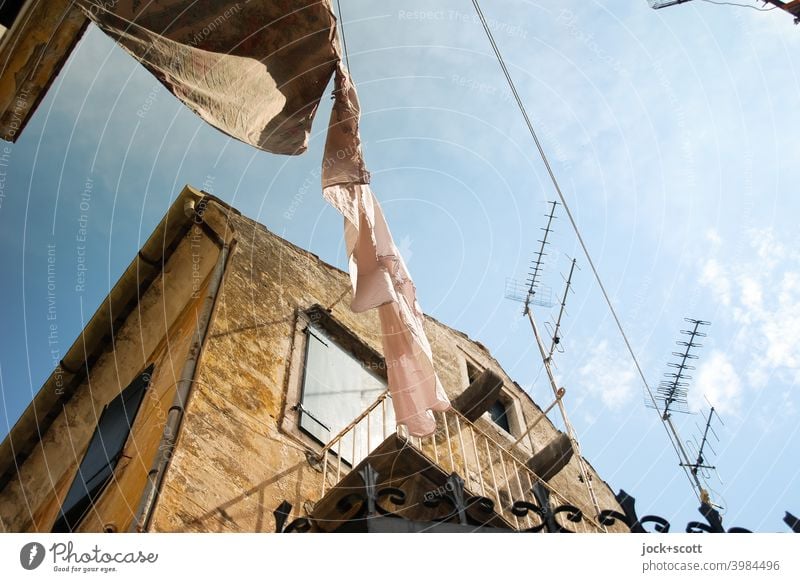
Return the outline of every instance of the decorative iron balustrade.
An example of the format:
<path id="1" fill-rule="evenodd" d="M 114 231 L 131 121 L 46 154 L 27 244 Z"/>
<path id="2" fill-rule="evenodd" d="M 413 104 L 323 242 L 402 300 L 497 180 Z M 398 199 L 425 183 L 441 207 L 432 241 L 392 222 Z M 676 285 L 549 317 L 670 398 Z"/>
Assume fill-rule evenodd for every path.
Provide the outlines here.
<path id="1" fill-rule="evenodd" d="M 606 532 L 606 527 L 594 518 L 578 510 L 578 503 L 568 500 L 529 468 L 522 457 L 527 456 L 523 450 L 511 445 L 499 443 L 477 427 L 457 411 L 453 409 L 436 413 L 437 431 L 429 437 L 406 437 L 411 445 L 432 461 L 447 471 L 462 475 L 467 489 L 493 502 L 496 511 L 517 530 L 524 531 L 538 526 L 530 510 L 534 507 L 542 509 L 541 500 L 535 492 L 552 500 L 558 508 L 570 508 L 581 513 L 582 518 L 576 527 L 581 533 Z M 523 511 L 526 506 L 529 511 Z"/>
<path id="2" fill-rule="evenodd" d="M 527 532 L 560 533 L 594 533 L 606 531 L 620 521 L 633 533 L 670 533 L 671 523 L 657 514 L 638 518 L 634 498 L 621 489 L 615 497 L 622 511 L 615 509 L 603 509 L 596 517 L 587 515 L 578 505 L 566 499 L 528 468 L 522 458 L 526 452 L 509 443 L 500 444 L 454 409 L 435 414 L 437 425 L 435 433 L 428 437 L 410 437 L 404 430 L 391 431 L 387 419 L 390 394 L 386 391 L 327 444 L 319 454 L 322 470 L 321 499 L 390 436 L 395 435 L 437 467 L 450 475 L 444 485 L 426 493 L 420 503 L 428 508 L 442 509 L 432 521 L 479 528 L 487 524 L 488 515 L 499 515 L 512 530 Z M 406 493 L 395 487 L 378 487 L 378 473 L 370 463 L 365 463 L 358 472 L 364 490 L 346 493 L 335 505 L 343 521 L 362 521 L 374 518 L 404 518 L 394 510 L 386 509 L 382 503 L 389 501 L 395 508 L 407 505 Z M 685 528 L 686 533 L 751 533 L 748 529 L 737 527 L 725 528 L 718 510 L 704 503 L 697 509 L 706 521 L 690 521 Z M 298 517 L 290 522 L 292 506 L 285 500 L 275 511 L 276 533 L 315 531 L 314 519 L 308 517 Z M 800 520 L 787 511 L 783 520 L 792 531 L 800 534 Z"/>
<path id="3" fill-rule="evenodd" d="M 437 424 L 436 432 L 428 437 L 411 437 L 400 427 L 396 434 L 435 465 L 447 473 L 461 475 L 464 480 L 464 488 L 469 498 L 479 498 L 484 508 L 490 501 L 493 510 L 517 530 L 528 530 L 538 525 L 531 512 L 535 506 L 541 508 L 541 496 L 545 495 L 559 507 L 567 507 L 582 514 L 577 526 L 579 532 L 606 532 L 606 526 L 593 517 L 585 514 L 527 467 L 523 459 L 525 452 L 510 443 L 501 444 L 478 428 L 455 409 L 434 413 Z M 386 413 L 389 395 L 387 390 L 325 446 L 320 454 L 323 475 L 320 499 L 352 469 L 364 460 L 388 435 Z M 385 427 L 381 434 L 373 435 L 375 425 Z M 447 496 L 442 496 L 441 503 L 447 503 Z M 522 503 L 515 508 L 514 501 Z M 428 502 L 435 503 L 433 496 Z"/>
<path id="4" fill-rule="evenodd" d="M 464 489 L 464 480 L 458 475 L 452 472 L 443 491 L 428 499 L 425 504 L 430 507 L 446 506 L 445 511 L 430 523 L 414 531 L 432 531 L 437 524 L 447 523 L 471 527 L 459 531 L 481 531 L 495 511 L 493 500 L 484 497 L 467 495 Z M 405 491 L 392 487 L 378 488 L 378 473 L 368 462 L 358 471 L 363 487 L 357 492 L 348 493 L 338 500 L 337 509 L 342 517 L 342 523 L 366 522 L 371 519 L 388 518 L 405 519 L 398 513 L 382 507 L 382 499 L 388 499 L 395 506 L 403 506 L 406 502 Z M 552 506 L 552 496 L 546 488 L 537 483 L 531 491 L 536 501 L 519 500 L 512 503 L 512 511 L 520 517 L 534 516 L 535 524 L 519 531 L 538 533 L 575 533 L 558 519 L 562 513 L 571 524 L 580 524 L 585 521 L 584 515 L 577 507 L 566 505 Z M 635 499 L 621 489 L 616 498 L 623 510 L 623 514 L 614 510 L 602 510 L 599 520 L 605 525 L 612 525 L 617 521 L 624 523 L 632 533 L 669 533 L 671 528 L 670 522 L 660 516 L 648 515 L 640 519 L 635 508 Z M 735 527 L 725 530 L 719 512 L 703 502 L 698 510 L 707 522 L 691 521 L 685 527 L 685 533 L 753 533 L 747 529 Z M 277 533 L 301 533 L 315 530 L 313 518 L 299 517 L 287 525 L 293 506 L 284 500 L 274 512 Z M 796 533 L 800 533 L 800 520 L 787 511 L 783 521 Z M 475 517 L 476 510 L 485 517 L 484 521 Z M 643 526 L 655 523 L 653 532 Z"/>

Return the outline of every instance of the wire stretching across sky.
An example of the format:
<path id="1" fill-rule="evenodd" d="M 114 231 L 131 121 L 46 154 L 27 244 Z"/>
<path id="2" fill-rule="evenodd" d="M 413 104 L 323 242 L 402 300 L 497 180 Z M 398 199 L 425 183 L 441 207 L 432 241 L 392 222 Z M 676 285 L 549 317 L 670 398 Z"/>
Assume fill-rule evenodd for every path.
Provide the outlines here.
<path id="1" fill-rule="evenodd" d="M 537 134 L 492 33 L 488 25 L 478 0 L 471 0 L 516 102 L 538 151 L 580 245 L 617 327 L 622 337 L 640 378 L 653 405 L 658 409 L 655 398 L 613 304 L 586 245 Z M 683 458 L 666 424 L 661 422 L 676 453 L 681 461 L 681 465 L 696 494 L 700 497 L 699 492 L 695 490 L 696 485 L 683 463 L 689 460 Z"/>
<path id="2" fill-rule="evenodd" d="M 732 6 L 736 7 L 749 8 L 754 10 L 766 12 L 773 10 L 777 7 L 773 6 L 770 8 L 760 7 L 752 5 L 718 0 L 701 0 L 704 2 L 711 4 L 719 5 L 724 6 Z"/>

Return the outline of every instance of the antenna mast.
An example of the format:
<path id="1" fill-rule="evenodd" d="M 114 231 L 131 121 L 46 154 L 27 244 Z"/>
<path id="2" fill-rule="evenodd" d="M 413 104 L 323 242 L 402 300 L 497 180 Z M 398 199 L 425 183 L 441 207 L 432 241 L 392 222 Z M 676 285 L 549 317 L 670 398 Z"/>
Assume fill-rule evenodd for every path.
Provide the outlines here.
<path id="1" fill-rule="evenodd" d="M 572 280 L 576 267 L 576 259 L 572 260 L 569 273 L 566 279 L 558 316 L 554 326 L 549 349 L 546 347 L 535 318 L 531 305 L 537 304 L 536 297 L 539 288 L 547 245 L 549 245 L 548 237 L 552 231 L 552 223 L 555 217 L 555 209 L 559 202 L 551 201 L 549 211 L 545 216 L 547 220 L 545 227 L 540 229 L 544 232 L 542 238 L 537 241 L 541 244 L 532 261 L 524 303 L 523 315 L 528 317 L 555 400 L 563 420 L 567 435 L 570 440 L 579 467 L 581 479 L 586 486 L 591 502 L 598 516 L 601 510 L 580 447 L 574 428 L 569 419 L 563 400 L 565 391 L 563 387 L 559 387 L 553 372 L 553 355 L 561 341 L 560 333 L 562 320 L 566 311 L 566 301 L 572 285 Z M 516 299 L 516 297 L 507 295 L 508 298 Z M 552 409 L 552 404 L 547 410 Z"/>
<path id="2" fill-rule="evenodd" d="M 661 412 L 661 420 L 668 429 L 668 433 L 679 458 L 679 465 L 684 469 L 697 496 L 701 502 L 710 503 L 708 491 L 701 482 L 697 474 L 700 467 L 696 462 L 692 462 L 680 436 L 672 420 L 673 413 L 688 413 L 687 397 L 689 382 L 692 378 L 687 372 L 694 371 L 696 367 L 688 363 L 699 358 L 692 350 L 703 346 L 695 340 L 708 336 L 700 331 L 701 327 L 710 325 L 710 322 L 688 318 L 683 319 L 693 327 L 688 330 L 680 330 L 682 335 L 688 336 L 687 340 L 679 340 L 675 343 L 684 350 L 672 352 L 678 361 L 668 363 L 668 367 L 676 370 L 663 374 L 667 379 L 661 382 L 657 391 L 657 395 L 645 405 Z M 699 449 L 698 456 L 702 456 L 702 445 Z"/>

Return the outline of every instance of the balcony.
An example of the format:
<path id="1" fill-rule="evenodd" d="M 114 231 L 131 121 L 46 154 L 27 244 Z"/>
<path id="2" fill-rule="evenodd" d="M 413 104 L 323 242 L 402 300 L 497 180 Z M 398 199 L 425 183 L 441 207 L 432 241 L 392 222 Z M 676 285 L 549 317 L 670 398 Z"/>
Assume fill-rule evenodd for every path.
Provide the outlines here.
<path id="1" fill-rule="evenodd" d="M 300 519 L 286 527 L 292 509 L 284 504 L 275 512 L 279 530 L 307 530 L 329 532 L 360 531 L 468 531 L 603 532 L 607 529 L 534 473 L 525 463 L 525 451 L 518 447 L 499 443 L 454 409 L 435 414 L 437 425 L 435 433 L 427 438 L 411 437 L 402 430 L 389 432 L 387 410 L 392 406 L 387 390 L 324 447 L 315 462 L 322 475 L 319 499 L 309 517 Z"/>

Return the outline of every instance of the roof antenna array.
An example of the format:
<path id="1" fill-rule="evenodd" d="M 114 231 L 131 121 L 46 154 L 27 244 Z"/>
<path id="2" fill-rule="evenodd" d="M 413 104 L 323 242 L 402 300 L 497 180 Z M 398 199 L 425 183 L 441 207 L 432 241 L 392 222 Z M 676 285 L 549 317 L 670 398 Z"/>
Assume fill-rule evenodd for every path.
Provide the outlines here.
<path id="1" fill-rule="evenodd" d="M 693 378 L 687 372 L 695 371 L 695 366 L 688 363 L 699 358 L 692 350 L 703 346 L 695 340 L 708 336 L 700 330 L 701 326 L 711 325 L 707 321 L 685 318 L 686 322 L 691 324 L 692 328 L 680 331 L 681 335 L 689 336 L 686 340 L 679 340 L 675 343 L 683 349 L 679 351 L 673 351 L 672 355 L 678 359 L 666 365 L 673 370 L 663 374 L 667 379 L 660 382 L 655 399 L 656 402 L 646 403 L 650 407 L 662 411 L 662 419 L 667 420 L 673 412 L 688 413 L 687 397 L 689 382 Z"/>
<path id="2" fill-rule="evenodd" d="M 543 233 L 538 250 L 533 259 L 524 297 L 521 301 L 524 305 L 523 315 L 528 317 L 554 397 L 554 402 L 539 415 L 516 442 L 519 442 L 554 406 L 558 406 L 572 448 L 580 470 L 580 481 L 585 484 L 597 516 L 600 512 L 600 506 L 573 427 L 569 420 L 563 400 L 566 390 L 558 385 L 553 372 L 553 354 L 560 347 L 561 337 L 561 323 L 566 311 L 566 301 L 572 286 L 572 280 L 576 267 L 576 259 L 572 260 L 569 274 L 565 281 L 565 286 L 558 316 L 553 324 L 549 348 L 545 344 L 535 318 L 531 306 L 540 304 L 536 300 L 540 290 L 541 278 L 547 254 L 548 238 L 551 233 L 557 202 L 551 200 L 549 210 L 545 216 L 547 220 L 545 227 L 540 229 Z M 518 293 L 511 297 L 507 294 L 509 298 L 520 301 Z"/>
<path id="3" fill-rule="evenodd" d="M 528 314 L 531 302 L 535 297 L 540 280 L 543 267 L 544 258 L 548 253 L 545 252 L 546 246 L 550 244 L 547 239 L 552 230 L 552 222 L 555 216 L 555 211 L 558 201 L 550 201 L 550 212 L 545 215 L 547 219 L 547 225 L 543 228 L 539 228 L 544 232 L 542 239 L 538 240 L 540 247 L 532 262 L 531 269 L 528 280 L 528 289 L 525 301 L 523 314 Z"/>
<path id="4" fill-rule="evenodd" d="M 552 294 L 551 288 L 541 285 L 541 278 L 546 256 L 546 247 L 550 244 L 547 239 L 552 230 L 551 226 L 555 216 L 555 209 L 559 202 L 549 201 L 550 209 L 546 215 L 547 221 L 545 228 L 540 228 L 544 233 L 541 239 L 537 241 L 540 245 L 539 249 L 534 256 L 528 278 L 524 283 L 515 279 L 506 279 L 506 285 L 505 298 L 513 300 L 524 304 L 523 314 L 527 314 L 531 304 L 549 308 L 553 306 L 551 298 Z"/>
<path id="5" fill-rule="evenodd" d="M 546 322 L 546 326 L 551 332 L 551 343 L 548 355 L 548 359 L 552 359 L 553 355 L 557 349 L 560 354 L 564 352 L 561 342 L 561 337 L 560 332 L 563 318 L 566 313 L 566 301 L 570 292 L 575 292 L 571 289 L 573 276 L 576 268 L 576 259 L 572 259 L 569 273 L 565 281 L 565 286 L 557 318 L 553 323 Z"/>
<path id="6" fill-rule="evenodd" d="M 702 433 L 699 443 L 696 436 L 686 444 L 696 452 L 696 456 L 695 461 L 688 466 L 692 474 L 697 476 L 702 479 L 707 480 L 711 477 L 711 471 L 716 471 L 716 466 L 709 464 L 709 450 L 712 455 L 717 455 L 710 440 L 719 443 L 719 438 L 712 425 L 714 418 L 721 423 L 721 419 L 714 406 L 710 406 L 708 414 L 704 416 L 705 420 L 705 426 L 702 430 L 697 424 L 698 433 Z"/>
<path id="7" fill-rule="evenodd" d="M 679 466 L 684 469 L 699 500 L 712 506 L 706 481 L 707 476 L 706 472 L 716 468 L 706 464 L 704 454 L 707 447 L 712 450 L 708 438 L 710 434 L 716 437 L 711 424 L 715 409 L 711 408 L 701 442 L 688 441 L 686 447 L 672 420 L 673 413 L 689 413 L 687 401 L 688 388 L 693 377 L 687 373 L 695 370 L 695 366 L 688 363 L 699 358 L 693 351 L 703 346 L 696 340 L 708 336 L 701 329 L 711 323 L 698 319 L 684 318 L 691 327 L 680 332 L 686 339 L 681 339 L 675 342 L 682 350 L 671 352 L 677 360 L 667 364 L 672 369 L 663 375 L 667 378 L 660 383 L 657 393 L 646 405 L 659 411 L 661 419 L 667 428 L 670 438 L 679 458 Z M 691 445 L 696 453 L 693 461 L 687 449 Z"/>
<path id="8" fill-rule="evenodd" d="M 505 283 L 505 289 L 504 298 L 520 303 L 525 303 L 529 299 L 528 291 L 529 287 L 528 282 L 513 278 L 506 278 Z M 528 301 L 532 305 L 548 308 L 553 307 L 552 296 L 552 288 L 546 285 L 539 285 L 536 295 Z"/>

